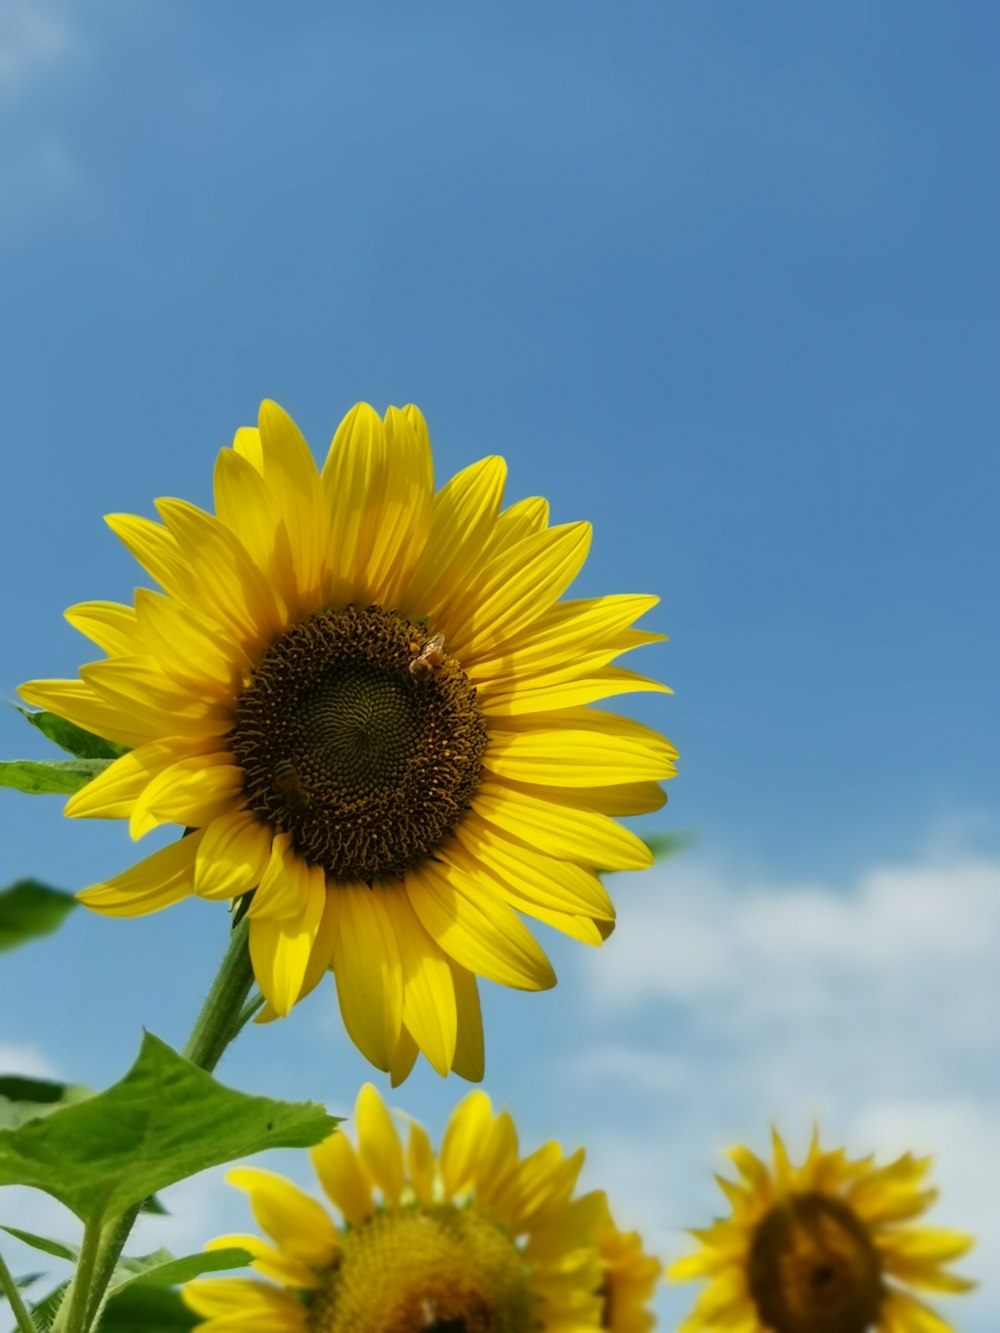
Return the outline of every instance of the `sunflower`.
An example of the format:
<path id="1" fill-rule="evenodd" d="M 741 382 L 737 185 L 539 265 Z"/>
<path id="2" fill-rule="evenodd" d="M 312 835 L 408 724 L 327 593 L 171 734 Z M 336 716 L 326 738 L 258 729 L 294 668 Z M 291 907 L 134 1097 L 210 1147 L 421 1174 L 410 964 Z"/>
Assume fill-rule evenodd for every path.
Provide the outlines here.
<path id="1" fill-rule="evenodd" d="M 581 522 L 549 527 L 547 502 L 533 497 L 501 509 L 506 463 L 488 456 L 434 491 L 429 436 L 419 410 L 355 406 L 338 429 L 321 473 L 294 422 L 274 402 L 263 403 L 257 429 L 242 429 L 219 455 L 214 476 L 215 515 L 175 498 L 156 502 L 162 523 L 118 513 L 106 521 L 163 591 L 137 590 L 133 606 L 94 601 L 70 608 L 66 618 L 107 653 L 72 680 L 36 680 L 21 688 L 23 698 L 131 749 L 66 804 L 71 817 L 126 818 L 135 839 L 164 822 L 184 825 L 190 834 L 80 896 L 90 908 L 113 917 L 147 914 L 186 898 L 237 899 L 250 892 L 250 954 L 269 1017 L 283 1016 L 333 968 L 345 1029 L 370 1062 L 401 1080 L 421 1049 L 438 1072 L 482 1077 L 483 1042 L 476 977 L 527 990 L 551 988 L 555 974 L 520 913 L 595 946 L 612 931 L 615 912 L 596 871 L 642 868 L 652 861 L 646 846 L 612 817 L 656 810 L 666 799 L 658 781 L 674 774 L 675 749 L 650 728 L 587 705 L 608 696 L 667 687 L 610 663 L 619 653 L 663 638 L 631 627 L 658 599 L 632 595 L 560 600 L 586 559 L 591 527 Z"/>
<path id="2" fill-rule="evenodd" d="M 655 1326 L 656 1320 L 648 1307 L 664 1270 L 660 1261 L 645 1253 L 641 1236 L 636 1232 L 624 1233 L 618 1229 L 605 1204 L 605 1215 L 597 1234 L 597 1247 L 603 1270 L 601 1290 L 603 1305 L 601 1327 L 613 1333 L 646 1333 Z"/>
<path id="3" fill-rule="evenodd" d="M 974 1283 L 945 1271 L 945 1265 L 964 1254 L 974 1244 L 971 1237 L 954 1231 L 905 1224 L 925 1211 L 937 1196 L 924 1180 L 931 1161 L 906 1154 L 886 1166 L 874 1167 L 871 1158 L 850 1161 L 843 1150 L 823 1151 L 815 1133 L 806 1160 L 800 1167 L 791 1166 L 782 1139 L 774 1132 L 772 1169 L 743 1145 L 730 1152 L 742 1180 L 717 1179 L 732 1207 L 732 1216 L 694 1234 L 702 1248 L 671 1266 L 667 1276 L 674 1280 L 709 1279 L 691 1316 L 680 1326 L 679 1333 L 854 1333 L 950 1333 L 950 1325 L 915 1297 L 907 1287 L 942 1292 L 968 1291 Z"/>
<path id="4" fill-rule="evenodd" d="M 410 1121 L 405 1151 L 385 1104 L 370 1083 L 360 1090 L 355 1109 L 357 1148 L 339 1131 L 310 1152 L 316 1174 L 341 1219 L 338 1225 L 320 1204 L 283 1177 L 258 1168 L 236 1167 L 227 1180 L 247 1192 L 254 1217 L 271 1240 L 249 1235 L 219 1237 L 208 1249 L 242 1246 L 253 1254 L 253 1267 L 270 1282 L 235 1278 L 199 1279 L 184 1287 L 185 1302 L 203 1318 L 204 1333 L 265 1329 L 270 1333 L 469 1333 L 574 1333 L 629 1326 L 603 1322 L 602 1261 L 595 1243 L 608 1215 L 602 1193 L 571 1197 L 584 1159 L 582 1148 L 567 1158 L 554 1141 L 522 1158 L 513 1121 L 507 1113 L 495 1114 L 485 1093 L 473 1092 L 454 1110 L 438 1156 L 422 1126 Z"/>

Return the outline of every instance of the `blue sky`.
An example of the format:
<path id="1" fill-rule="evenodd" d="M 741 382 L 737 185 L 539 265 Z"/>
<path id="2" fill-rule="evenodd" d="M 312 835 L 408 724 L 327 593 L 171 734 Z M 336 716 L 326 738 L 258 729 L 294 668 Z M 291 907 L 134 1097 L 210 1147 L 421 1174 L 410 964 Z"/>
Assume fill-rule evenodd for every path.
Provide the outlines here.
<path id="1" fill-rule="evenodd" d="M 268 395 L 286 406 L 320 452 L 354 400 L 420 404 L 429 418 L 440 478 L 490 451 L 508 457 L 510 496 L 548 495 L 557 519 L 591 518 L 596 540 L 579 592 L 654 591 L 664 599 L 649 623 L 672 637 L 640 665 L 677 689 L 628 706 L 679 744 L 683 768 L 652 828 L 696 828 L 700 841 L 683 859 L 615 883 L 621 928 L 599 954 L 552 941 L 561 986 L 553 996 L 488 995 L 488 1091 L 524 1119 L 527 1136 L 591 1144 L 591 1174 L 667 1254 L 716 1210 L 709 1171 L 734 1136 L 761 1142 L 771 1117 L 797 1132 L 815 1112 L 858 1151 L 914 1145 L 938 1152 L 942 1221 L 980 1229 L 979 1275 L 1000 1270 L 1000 1230 L 979 1196 L 1000 1186 L 995 1015 L 1000 989 L 989 963 L 1000 942 L 1000 793 L 996 762 L 997 409 L 1000 189 L 993 166 L 1000 108 L 994 68 L 1000 21 L 995 6 L 623 3 L 167 5 L 8 0 L 0 17 L 0 278 L 4 419 L 2 693 L 29 677 L 72 675 L 89 650 L 60 616 L 76 600 L 129 597 L 138 571 L 100 521 L 106 511 L 149 512 L 155 495 L 209 502 L 213 455 Z M 5 958 L 0 983 L 0 1048 L 14 1061 L 92 1083 L 111 1081 L 131 1062 L 141 1023 L 179 1044 L 223 942 L 219 912 L 198 903 L 137 923 L 73 919 L 57 940 Z M 349 1104 L 366 1070 L 341 1035 L 327 990 L 278 1028 L 248 1034 L 222 1071 L 237 1086 Z M 62 822 L 57 801 L 0 792 L 6 880 L 28 872 L 73 889 L 112 873 L 135 855 L 122 828 Z M 438 1129 L 463 1085 L 420 1071 L 394 1099 Z M 200 1244 L 200 1226 L 244 1224 L 210 1180 L 188 1187 L 185 1237 Z M 989 1284 L 955 1316 L 970 1333 L 997 1326 L 1000 1292 Z M 11 714 L 0 717 L 4 754 L 42 752 Z M 662 1297 L 664 1328 L 686 1307 L 686 1293 Z"/>

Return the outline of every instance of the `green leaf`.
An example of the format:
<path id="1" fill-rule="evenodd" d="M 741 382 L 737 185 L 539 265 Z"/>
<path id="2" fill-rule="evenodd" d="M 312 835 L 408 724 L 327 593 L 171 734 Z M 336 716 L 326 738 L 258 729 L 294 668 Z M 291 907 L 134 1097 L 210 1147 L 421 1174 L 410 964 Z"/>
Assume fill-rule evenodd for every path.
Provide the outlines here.
<path id="1" fill-rule="evenodd" d="M 16 789 L 29 794 L 72 794 L 88 784 L 95 777 L 107 768 L 112 760 L 92 758 L 63 761 L 0 761 L 0 785 Z"/>
<path id="2" fill-rule="evenodd" d="M 178 1291 L 158 1286 L 132 1284 L 111 1297 L 96 1327 L 96 1333 L 175 1333 L 193 1328 L 201 1322 L 200 1317 L 184 1305 Z"/>
<path id="3" fill-rule="evenodd" d="M 57 1315 L 65 1294 L 69 1286 L 69 1281 L 65 1280 L 58 1285 L 41 1300 L 31 1307 L 31 1313 L 36 1326 L 41 1333 L 48 1333 Z"/>
<path id="4" fill-rule="evenodd" d="M 306 1147 L 320 1142 L 339 1122 L 314 1103 L 290 1103 L 231 1091 L 147 1032 L 137 1062 L 119 1083 L 75 1106 L 64 1107 L 12 1130 L 0 1130 L 0 1184 L 24 1184 L 46 1191 L 74 1212 L 85 1223 L 98 1223 L 122 1213 L 156 1191 L 207 1168 L 272 1147 Z"/>
<path id="5" fill-rule="evenodd" d="M 657 862 L 670 858 L 688 850 L 698 841 L 692 829 L 683 829 L 672 833 L 655 833 L 651 835 L 644 835 L 644 840 L 652 853 Z"/>
<path id="6" fill-rule="evenodd" d="M 155 1195 L 150 1195 L 140 1206 L 140 1213 L 164 1216 L 169 1216 L 169 1211 Z"/>
<path id="7" fill-rule="evenodd" d="M 77 905 L 77 900 L 71 895 L 44 885 L 34 879 L 23 879 L 0 892 L 0 952 L 16 947 L 32 939 L 44 936 L 58 929 L 64 919 Z"/>
<path id="8" fill-rule="evenodd" d="M 0 1226 L 0 1229 L 27 1245 L 54 1257 L 68 1260 L 75 1263 L 79 1252 L 78 1248 L 50 1238 L 39 1236 L 33 1233 L 9 1226 Z"/>
<path id="9" fill-rule="evenodd" d="M 170 1286 L 182 1284 L 202 1274 L 247 1266 L 253 1258 L 252 1253 L 241 1247 L 229 1247 L 208 1252 L 201 1252 L 176 1259 L 169 1251 L 162 1249 L 145 1256 L 121 1259 L 116 1269 L 116 1281 L 111 1288 L 113 1294 L 132 1284 Z"/>
<path id="10" fill-rule="evenodd" d="M 72 1085 L 37 1079 L 31 1079 L 18 1076 L 0 1076 L 0 1128 L 13 1129 L 29 1120 L 50 1114 L 62 1106 L 75 1104 L 94 1095 L 93 1090 L 81 1085 Z"/>
<path id="11" fill-rule="evenodd" d="M 62 749 L 79 758 L 107 759 L 112 760 L 127 752 L 127 747 L 111 742 L 83 729 L 51 712 L 30 710 L 15 704 L 18 712 L 32 725 Z"/>

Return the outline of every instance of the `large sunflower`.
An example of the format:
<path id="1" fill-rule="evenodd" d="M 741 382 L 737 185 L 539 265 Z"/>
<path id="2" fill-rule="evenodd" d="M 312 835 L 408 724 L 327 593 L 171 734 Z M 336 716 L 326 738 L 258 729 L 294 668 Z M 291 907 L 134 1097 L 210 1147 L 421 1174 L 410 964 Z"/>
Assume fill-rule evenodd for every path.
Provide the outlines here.
<path id="1" fill-rule="evenodd" d="M 970 1249 L 972 1237 L 954 1231 L 907 1225 L 937 1198 L 925 1181 L 930 1162 L 907 1154 L 884 1167 L 875 1167 L 870 1158 L 852 1162 L 842 1150 L 823 1151 L 815 1133 L 806 1159 L 800 1167 L 791 1166 L 782 1139 L 774 1133 L 772 1169 L 743 1145 L 729 1153 L 742 1177 L 738 1183 L 719 1177 L 719 1183 L 732 1207 L 732 1216 L 694 1234 L 702 1248 L 671 1266 L 667 1276 L 674 1280 L 709 1279 L 690 1317 L 679 1327 L 679 1333 L 840 1333 L 951 1333 L 951 1326 L 906 1289 L 913 1288 L 942 1292 L 965 1292 L 975 1284 L 946 1271 L 944 1266 Z"/>
<path id="2" fill-rule="evenodd" d="M 370 1084 L 358 1096 L 355 1112 L 357 1148 L 339 1131 L 310 1153 L 325 1193 L 343 1218 L 338 1226 L 320 1204 L 282 1177 L 257 1168 L 239 1167 L 228 1172 L 230 1182 L 247 1191 L 255 1218 L 270 1240 L 251 1235 L 221 1236 L 207 1248 L 244 1247 L 254 1255 L 253 1267 L 271 1282 L 228 1278 L 195 1280 L 183 1290 L 188 1305 L 205 1320 L 204 1333 L 265 1329 L 270 1333 L 429 1333 L 579 1333 L 607 1328 L 622 1333 L 648 1326 L 609 1321 L 603 1290 L 607 1268 L 597 1245 L 609 1215 L 601 1192 L 572 1198 L 583 1159 L 582 1148 L 568 1158 L 554 1141 L 522 1158 L 513 1121 L 507 1113 L 494 1114 L 486 1094 L 473 1092 L 453 1113 L 437 1156 L 423 1127 L 411 1121 L 405 1153 L 385 1104 Z"/>
<path id="3" fill-rule="evenodd" d="M 506 464 L 495 456 L 470 466 L 434 493 L 429 437 L 420 411 L 355 407 L 339 427 L 321 473 L 296 425 L 276 404 L 262 404 L 258 429 L 242 429 L 219 455 L 214 478 L 216 516 L 174 498 L 156 502 L 162 523 L 128 515 L 109 515 L 108 524 L 164 591 L 137 590 L 133 606 L 98 601 L 71 607 L 66 617 L 108 654 L 72 680 L 33 681 L 20 690 L 24 698 L 131 749 L 66 804 L 73 817 L 128 818 L 134 838 L 165 822 L 187 826 L 189 835 L 81 896 L 88 907 L 114 917 L 148 914 L 189 896 L 231 900 L 256 889 L 249 911 L 251 963 L 272 1015 L 283 1015 L 333 967 L 346 1031 L 373 1064 L 403 1079 L 421 1049 L 437 1071 L 482 1077 L 483 1049 L 476 976 L 530 991 L 554 985 L 552 968 L 519 912 L 596 946 L 613 929 L 614 909 L 595 871 L 642 868 L 652 859 L 643 843 L 611 817 L 655 810 L 665 799 L 658 782 L 674 773 L 675 749 L 647 727 L 587 706 L 605 696 L 666 687 L 608 663 L 620 653 L 663 637 L 630 628 L 658 599 L 643 595 L 559 601 L 585 561 L 591 535 L 585 522 L 549 527 L 546 501 L 533 497 L 501 510 Z"/>

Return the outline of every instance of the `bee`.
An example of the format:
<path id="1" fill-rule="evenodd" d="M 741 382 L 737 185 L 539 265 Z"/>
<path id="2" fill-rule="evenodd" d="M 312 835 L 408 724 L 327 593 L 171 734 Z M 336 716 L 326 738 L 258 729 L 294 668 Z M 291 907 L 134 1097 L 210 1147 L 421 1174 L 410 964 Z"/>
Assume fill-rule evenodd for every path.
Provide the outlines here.
<path id="1" fill-rule="evenodd" d="M 445 663 L 444 644 L 444 634 L 436 633 L 419 650 L 416 644 L 411 643 L 410 648 L 412 656 L 408 666 L 409 673 L 414 680 L 425 682 L 439 674 Z"/>
<path id="2" fill-rule="evenodd" d="M 275 788 L 283 796 L 286 806 L 293 811 L 301 811 L 307 808 L 313 795 L 291 760 L 282 759 L 275 767 L 273 775 Z"/>

